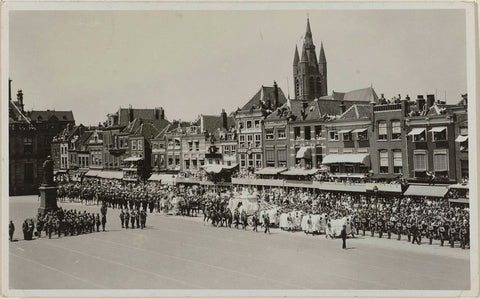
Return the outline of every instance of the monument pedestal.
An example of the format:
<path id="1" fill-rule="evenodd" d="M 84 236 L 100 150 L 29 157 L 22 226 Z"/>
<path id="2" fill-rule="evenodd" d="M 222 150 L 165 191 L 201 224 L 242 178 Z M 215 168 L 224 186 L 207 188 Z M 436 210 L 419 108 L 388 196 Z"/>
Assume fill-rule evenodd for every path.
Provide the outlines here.
<path id="1" fill-rule="evenodd" d="M 47 213 L 50 211 L 55 211 L 58 209 L 57 202 L 57 189 L 59 189 L 55 186 L 47 186 L 43 185 L 39 187 L 39 188 L 41 200 L 40 207 L 38 208 L 38 212 L 41 213 Z"/>

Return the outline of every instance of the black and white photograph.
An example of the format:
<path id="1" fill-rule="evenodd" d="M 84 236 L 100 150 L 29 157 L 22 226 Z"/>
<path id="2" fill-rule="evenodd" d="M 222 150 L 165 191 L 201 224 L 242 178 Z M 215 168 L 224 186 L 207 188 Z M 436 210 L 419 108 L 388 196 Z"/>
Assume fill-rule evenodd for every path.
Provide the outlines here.
<path id="1" fill-rule="evenodd" d="M 2 295 L 6 297 L 125 297 L 340 296 L 453 297 L 478 295 L 478 197 L 477 192 L 478 116 L 476 67 L 478 60 L 474 3 L 351 3 L 299 2 L 267 3 L 107 2 L 7 3 L 2 12 L 2 163 Z"/>

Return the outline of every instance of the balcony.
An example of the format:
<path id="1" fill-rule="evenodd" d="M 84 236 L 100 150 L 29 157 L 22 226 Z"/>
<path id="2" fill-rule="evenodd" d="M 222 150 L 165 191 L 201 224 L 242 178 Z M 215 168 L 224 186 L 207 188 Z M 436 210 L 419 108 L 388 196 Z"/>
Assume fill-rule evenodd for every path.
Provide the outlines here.
<path id="1" fill-rule="evenodd" d="M 374 112 L 387 111 L 397 110 L 401 110 L 402 106 L 401 107 L 401 103 L 395 103 L 397 104 L 393 104 L 375 105 L 374 108 Z"/>

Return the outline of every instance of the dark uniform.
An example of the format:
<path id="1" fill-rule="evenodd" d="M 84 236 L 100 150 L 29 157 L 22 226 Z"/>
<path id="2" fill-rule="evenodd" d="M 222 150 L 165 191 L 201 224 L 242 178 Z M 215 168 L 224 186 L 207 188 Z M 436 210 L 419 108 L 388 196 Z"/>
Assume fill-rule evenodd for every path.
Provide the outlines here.
<path id="1" fill-rule="evenodd" d="M 129 225 L 130 215 L 128 211 L 128 209 L 125 213 L 124 220 L 125 228 L 128 229 Z"/>
<path id="2" fill-rule="evenodd" d="M 433 240 L 435 233 L 434 225 L 432 222 L 428 227 L 428 232 L 429 244 L 432 245 Z"/>
<path id="3" fill-rule="evenodd" d="M 396 230 L 397 236 L 397 240 L 401 240 L 402 228 L 403 225 L 402 224 L 400 220 L 398 220 L 396 224 Z"/>
<path id="4" fill-rule="evenodd" d="M 14 223 L 11 220 L 9 223 L 9 240 L 12 241 L 13 241 L 13 237 L 15 229 Z"/>
<path id="5" fill-rule="evenodd" d="M 346 239 L 347 235 L 346 230 L 346 225 L 343 225 L 343 227 L 341 231 L 341 235 L 340 233 L 342 240 L 342 249 L 346 249 Z"/>
<path id="6" fill-rule="evenodd" d="M 96 231 L 99 232 L 100 222 L 101 224 L 100 220 L 100 217 L 98 213 L 97 214 L 95 218 Z"/>
<path id="7" fill-rule="evenodd" d="M 121 222 L 121 227 L 124 228 L 124 219 L 125 215 L 123 209 L 120 213 L 120 217 L 119 215 Z"/>
<path id="8" fill-rule="evenodd" d="M 454 248 L 455 238 L 456 230 L 454 226 L 452 224 L 451 227 L 450 227 L 448 232 L 450 241 L 450 247 L 453 248 Z"/>
<path id="9" fill-rule="evenodd" d="M 106 214 L 103 214 L 101 219 L 102 229 L 104 232 L 105 230 L 105 226 L 107 221 L 106 216 Z"/>
<path id="10" fill-rule="evenodd" d="M 267 230 L 270 235 L 270 228 L 269 230 L 270 224 L 269 218 L 267 214 L 264 214 L 263 222 L 264 222 L 265 229 L 264 233 L 267 233 Z"/>
<path id="11" fill-rule="evenodd" d="M 440 238 L 441 244 L 440 246 L 443 246 L 444 244 L 444 242 L 446 238 L 446 234 L 447 230 L 446 231 L 445 225 L 446 224 L 442 223 L 439 225 L 438 232 Z"/>
<path id="12" fill-rule="evenodd" d="M 257 213 L 255 212 L 252 218 L 253 227 L 253 231 L 258 232 L 257 228 L 258 222 L 258 220 Z"/>

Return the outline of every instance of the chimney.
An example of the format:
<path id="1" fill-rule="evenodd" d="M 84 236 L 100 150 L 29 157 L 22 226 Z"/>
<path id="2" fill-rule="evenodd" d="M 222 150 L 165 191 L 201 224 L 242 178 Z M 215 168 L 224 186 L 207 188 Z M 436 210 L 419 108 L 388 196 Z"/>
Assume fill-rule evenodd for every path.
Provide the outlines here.
<path id="1" fill-rule="evenodd" d="M 426 102 L 423 96 L 424 95 L 418 95 L 416 100 L 417 106 L 419 111 L 423 111 L 425 106 L 425 102 Z"/>
<path id="2" fill-rule="evenodd" d="M 225 111 L 225 109 L 222 109 L 221 115 L 222 121 L 222 128 L 226 130 L 228 130 L 228 124 L 227 115 Z"/>
<path id="3" fill-rule="evenodd" d="M 23 93 L 21 89 L 19 89 L 17 93 L 17 99 L 18 105 L 21 111 L 24 112 L 23 94 Z"/>
<path id="4" fill-rule="evenodd" d="M 165 118 L 165 113 L 163 107 L 161 107 L 159 108 L 160 116 L 159 114 L 160 119 L 164 120 Z"/>
<path id="5" fill-rule="evenodd" d="M 408 96 L 400 101 L 401 105 L 402 113 L 404 117 L 408 116 L 408 114 L 410 110 L 410 103 L 408 95 L 406 95 Z"/>
<path id="6" fill-rule="evenodd" d="M 12 100 L 11 95 L 11 85 L 12 81 L 9 77 L 9 101 L 11 101 Z"/>
<path id="7" fill-rule="evenodd" d="M 435 96 L 434 94 L 431 94 L 427 95 L 427 109 L 433 106 L 434 106 L 435 102 Z"/>
<path id="8" fill-rule="evenodd" d="M 134 118 L 134 115 L 132 105 L 129 105 L 129 122 L 132 122 Z"/>
<path id="9" fill-rule="evenodd" d="M 340 105 L 341 113 L 343 114 L 346 110 L 346 106 L 343 100 Z"/>
<path id="10" fill-rule="evenodd" d="M 160 114 L 159 108 L 156 107 L 154 110 L 154 116 L 156 120 L 159 120 Z"/>
<path id="11" fill-rule="evenodd" d="M 278 108 L 279 106 L 279 99 L 278 90 L 278 86 L 275 80 L 274 83 L 274 109 Z"/>

